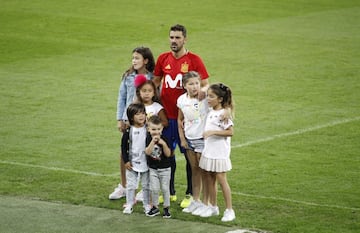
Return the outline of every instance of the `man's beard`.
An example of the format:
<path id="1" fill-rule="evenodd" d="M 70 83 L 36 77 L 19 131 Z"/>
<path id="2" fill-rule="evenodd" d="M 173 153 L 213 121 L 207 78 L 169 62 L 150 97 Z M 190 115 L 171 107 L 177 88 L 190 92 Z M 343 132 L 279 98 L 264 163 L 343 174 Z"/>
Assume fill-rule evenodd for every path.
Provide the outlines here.
<path id="1" fill-rule="evenodd" d="M 170 47 L 172 51 L 176 53 L 180 51 L 182 48 L 183 47 L 180 47 L 176 44 L 172 44 Z"/>

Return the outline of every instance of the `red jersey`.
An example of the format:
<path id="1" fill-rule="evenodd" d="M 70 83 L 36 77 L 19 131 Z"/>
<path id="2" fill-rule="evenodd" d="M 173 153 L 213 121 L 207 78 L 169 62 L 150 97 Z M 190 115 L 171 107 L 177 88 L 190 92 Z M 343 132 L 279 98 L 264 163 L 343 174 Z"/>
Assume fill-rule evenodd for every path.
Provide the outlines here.
<path id="1" fill-rule="evenodd" d="M 189 71 L 195 71 L 199 73 L 201 79 L 207 79 L 209 76 L 205 67 L 200 57 L 194 53 L 188 52 L 183 56 L 178 59 L 174 57 L 172 52 L 170 51 L 161 54 L 158 58 L 156 64 L 154 71 L 154 76 L 162 77 L 162 81 L 160 97 L 163 106 L 169 119 L 177 119 L 178 115 L 177 98 L 185 92 L 183 88 L 182 81 L 183 74 Z"/>

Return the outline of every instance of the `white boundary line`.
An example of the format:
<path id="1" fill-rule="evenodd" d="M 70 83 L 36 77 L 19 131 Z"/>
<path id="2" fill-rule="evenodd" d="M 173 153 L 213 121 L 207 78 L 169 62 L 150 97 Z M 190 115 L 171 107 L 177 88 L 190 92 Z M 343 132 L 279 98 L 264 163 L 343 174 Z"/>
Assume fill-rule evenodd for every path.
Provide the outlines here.
<path id="1" fill-rule="evenodd" d="M 350 210 L 359 211 L 360 209 L 360 208 L 353 207 L 349 207 L 336 205 L 320 204 L 311 202 L 301 201 L 285 198 L 273 197 L 269 196 L 257 195 L 249 194 L 238 192 L 232 192 L 232 194 L 234 194 L 242 196 L 251 197 L 261 199 L 269 199 L 279 201 L 284 201 L 288 202 L 295 203 L 312 206 L 321 207 L 333 208 Z"/>
<path id="2" fill-rule="evenodd" d="M 302 201 L 295 200 L 286 198 L 272 197 L 260 195 L 249 194 L 238 192 L 231 192 L 236 195 L 249 197 L 261 199 L 267 199 L 279 201 L 283 201 L 300 204 L 313 206 L 330 208 L 345 209 L 359 211 L 360 209 L 360 208 L 341 206 L 335 205 L 319 204 L 310 202 Z M 66 172 L 80 174 L 93 176 L 108 177 L 116 177 L 119 175 L 117 174 L 103 174 L 92 172 L 80 171 L 71 169 L 67 169 L 54 167 L 48 167 L 44 166 L 21 163 L 8 161 L 0 160 L 1 165 L 2 164 L 7 164 L 26 167 L 39 168 L 49 170 Z"/>
<path id="3" fill-rule="evenodd" d="M 239 148 L 244 147 L 263 142 L 265 142 L 288 136 L 297 135 L 316 130 L 329 127 L 354 121 L 360 120 L 360 116 L 357 117 L 340 120 L 335 121 L 325 124 L 307 128 L 298 130 L 291 132 L 287 133 L 279 134 L 261 139 L 250 141 L 245 143 L 232 146 L 232 148 Z M 116 174 L 104 174 L 92 172 L 82 171 L 71 169 L 67 169 L 55 167 L 50 167 L 16 162 L 0 160 L 0 164 L 6 164 L 36 168 L 40 168 L 48 170 L 68 172 L 72 173 L 88 175 L 92 176 L 113 177 L 119 176 Z M 332 208 L 345 209 L 359 211 L 360 208 L 342 206 L 334 205 L 320 204 L 284 198 L 272 197 L 242 193 L 238 192 L 233 192 L 233 194 L 250 197 L 256 198 L 267 199 L 296 203 L 313 206 Z"/>
<path id="4" fill-rule="evenodd" d="M 92 172 L 82 171 L 77 170 L 69 169 L 54 167 L 50 167 L 38 165 L 29 164 L 16 162 L 0 160 L 0 163 L 3 164 L 7 164 L 19 166 L 29 167 L 36 168 L 40 168 L 48 170 L 59 171 L 67 172 L 72 173 L 88 175 L 93 176 L 112 177 L 117 176 L 114 174 L 104 174 Z"/>
<path id="5" fill-rule="evenodd" d="M 301 129 L 291 132 L 279 134 L 260 139 L 243 143 L 244 144 L 233 145 L 232 148 L 239 148 L 244 147 L 263 142 L 271 141 L 276 139 L 279 138 L 291 136 L 296 135 L 298 135 L 309 132 L 324 128 L 331 127 L 341 124 L 343 124 L 354 121 L 360 120 L 360 116 L 357 116 L 357 117 L 339 120 L 334 121 L 329 123 L 315 126 L 303 129 Z"/>

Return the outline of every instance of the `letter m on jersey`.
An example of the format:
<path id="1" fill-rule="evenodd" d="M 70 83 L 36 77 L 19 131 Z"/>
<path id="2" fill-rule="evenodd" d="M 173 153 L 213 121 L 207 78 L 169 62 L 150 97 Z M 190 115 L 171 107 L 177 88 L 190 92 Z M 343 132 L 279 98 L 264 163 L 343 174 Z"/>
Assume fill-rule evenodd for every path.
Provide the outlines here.
<path id="1" fill-rule="evenodd" d="M 173 80 L 170 75 L 167 74 L 165 77 L 165 87 L 168 88 L 175 88 L 180 87 L 181 89 L 182 85 L 182 74 L 180 73 L 181 74 L 177 74 L 176 78 Z"/>

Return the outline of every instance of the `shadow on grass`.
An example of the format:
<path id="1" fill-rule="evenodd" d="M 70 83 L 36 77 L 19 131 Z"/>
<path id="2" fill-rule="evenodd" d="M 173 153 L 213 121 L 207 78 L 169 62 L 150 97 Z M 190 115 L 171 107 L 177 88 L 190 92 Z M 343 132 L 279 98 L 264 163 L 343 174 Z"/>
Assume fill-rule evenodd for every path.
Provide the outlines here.
<path id="1" fill-rule="evenodd" d="M 145 232 L 149 233 L 154 232 L 202 232 L 206 233 L 211 232 L 226 232 L 235 230 L 235 229 L 223 226 L 197 222 L 182 221 L 173 219 L 164 219 L 160 217 L 149 218 L 138 213 L 134 213 L 131 215 L 124 215 L 121 211 L 90 207 L 65 204 L 48 202 L 36 200 L 23 199 L 16 197 L 0 196 L 0 232 L 81 232 L 138 232 Z"/>

